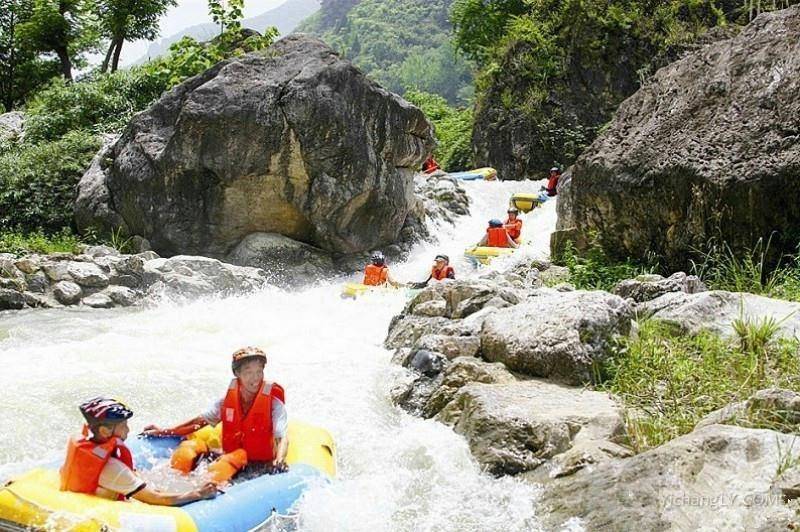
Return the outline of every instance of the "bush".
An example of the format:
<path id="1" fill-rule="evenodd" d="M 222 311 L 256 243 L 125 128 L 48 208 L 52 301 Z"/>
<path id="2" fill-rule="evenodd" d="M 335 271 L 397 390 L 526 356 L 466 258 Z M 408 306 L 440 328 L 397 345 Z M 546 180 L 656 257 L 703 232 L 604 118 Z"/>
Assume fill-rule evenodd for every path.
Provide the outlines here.
<path id="1" fill-rule="evenodd" d="M 0 156 L 0 230 L 4 231 L 41 228 L 47 234 L 58 232 L 72 223 L 75 187 L 101 145 L 99 136 L 83 131 L 68 132 L 62 139 L 31 145 L 24 144 L 12 151 Z"/>
<path id="2" fill-rule="evenodd" d="M 41 230 L 30 233 L 10 232 L 0 232 L 0 253 L 11 253 L 17 255 L 23 255 L 33 253 L 46 254 L 59 252 L 78 253 L 81 240 L 69 228 L 64 228 L 60 232 L 50 235 L 45 234 Z"/>
<path id="3" fill-rule="evenodd" d="M 638 334 L 621 342 L 617 353 L 603 370 L 607 380 L 601 387 L 621 398 L 628 410 L 627 421 L 628 437 L 634 450 L 641 452 L 692 431 L 697 423 L 706 415 L 730 403 L 745 400 L 758 390 L 774 386 L 800 391 L 800 362 L 798 342 L 775 339 L 777 324 L 772 320 L 753 322 L 739 320 L 734 325 L 737 337 L 731 341 L 706 331 L 694 337 L 682 336 L 663 324 L 653 321 L 643 323 Z M 737 420 L 737 424 L 782 430 L 791 429 L 778 417 L 764 414 Z"/>
<path id="4" fill-rule="evenodd" d="M 596 237 L 585 253 L 579 254 L 571 242 L 567 242 L 563 251 L 558 259 L 558 263 L 568 268 L 570 273 L 570 281 L 577 289 L 596 290 L 605 290 L 609 291 L 620 281 L 633 278 L 646 273 L 653 273 L 656 269 L 655 264 L 640 264 L 629 259 L 623 262 L 616 261 L 607 256 Z"/>
<path id="5" fill-rule="evenodd" d="M 434 155 L 444 170 L 450 171 L 465 170 L 471 166 L 471 142 L 473 113 L 471 109 L 457 109 L 449 106 L 443 97 L 417 90 L 408 90 L 405 94 L 406 99 L 419 107 L 434 126 L 436 136 L 439 142 Z"/>

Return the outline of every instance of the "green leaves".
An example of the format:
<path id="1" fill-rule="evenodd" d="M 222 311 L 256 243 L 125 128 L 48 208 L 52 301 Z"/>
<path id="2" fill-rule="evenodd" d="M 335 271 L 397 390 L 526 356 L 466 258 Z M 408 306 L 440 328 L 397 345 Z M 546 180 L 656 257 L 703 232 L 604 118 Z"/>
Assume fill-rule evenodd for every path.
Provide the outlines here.
<path id="1" fill-rule="evenodd" d="M 434 126 L 438 144 L 434 154 L 441 166 L 448 171 L 467 170 L 471 164 L 471 142 L 473 115 L 472 108 L 458 109 L 449 106 L 444 98 L 440 96 L 416 90 L 408 90 L 405 95 L 406 99 L 419 107 Z"/>

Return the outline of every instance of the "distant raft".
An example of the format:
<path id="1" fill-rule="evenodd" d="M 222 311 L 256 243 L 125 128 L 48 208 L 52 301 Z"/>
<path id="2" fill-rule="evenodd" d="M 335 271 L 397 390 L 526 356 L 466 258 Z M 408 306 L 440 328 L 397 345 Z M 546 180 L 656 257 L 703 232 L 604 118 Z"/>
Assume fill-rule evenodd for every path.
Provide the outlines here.
<path id="1" fill-rule="evenodd" d="M 510 205 L 517 208 L 520 211 L 524 213 L 528 213 L 549 199 L 545 192 L 538 192 L 536 193 L 517 193 L 513 194 L 510 200 Z"/>
<path id="2" fill-rule="evenodd" d="M 514 248 L 480 247 L 472 247 L 465 250 L 464 256 L 472 261 L 476 261 L 484 265 L 488 265 L 493 258 L 510 255 L 517 250 Z"/>
<path id="3" fill-rule="evenodd" d="M 346 283 L 342 286 L 341 297 L 347 299 L 355 299 L 369 292 L 395 290 L 400 290 L 400 288 L 396 288 L 389 286 L 375 286 L 365 285 L 361 283 Z M 407 297 L 411 297 L 420 291 L 419 289 L 405 288 L 405 290 Z"/>
<path id="4" fill-rule="evenodd" d="M 235 483 L 214 499 L 197 501 L 180 507 L 153 506 L 135 500 L 115 501 L 90 495 L 60 491 L 58 465 L 29 471 L 0 488 L 0 530 L 24 530 L 37 529 L 83 531 L 130 530 L 152 530 L 182 532 L 202 532 L 206 531 L 237 532 L 256 529 L 267 524 L 274 514 L 287 514 L 310 485 L 331 480 L 336 474 L 334 441 L 325 429 L 290 421 L 288 432 L 289 444 L 287 459 L 290 469 L 287 473 L 261 476 Z M 181 438 L 139 438 L 131 439 L 128 446 L 139 469 L 151 468 L 153 459 L 168 459 Z M 220 428 L 205 427 L 190 437 L 206 440 L 211 447 L 219 446 Z"/>
<path id="5" fill-rule="evenodd" d="M 497 172 L 494 168 L 487 167 L 461 172 L 457 172 L 449 173 L 450 176 L 460 180 L 469 181 L 479 180 L 492 181 L 497 180 Z"/>

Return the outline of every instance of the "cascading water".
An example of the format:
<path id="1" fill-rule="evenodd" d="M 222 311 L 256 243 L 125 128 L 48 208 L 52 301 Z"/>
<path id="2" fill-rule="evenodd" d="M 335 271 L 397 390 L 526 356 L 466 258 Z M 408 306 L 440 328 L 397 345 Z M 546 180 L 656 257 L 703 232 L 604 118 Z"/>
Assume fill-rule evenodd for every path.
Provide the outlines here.
<path id="1" fill-rule="evenodd" d="M 342 530 L 528 530 L 537 528 L 535 487 L 510 478 L 496 479 L 482 473 L 463 439 L 441 424 L 409 416 L 391 404 L 388 392 L 403 369 L 390 364 L 391 353 L 381 346 L 391 317 L 400 312 L 407 299 L 402 291 L 371 293 L 354 301 L 339 299 L 340 280 L 290 292 L 271 287 L 246 297 L 202 300 L 186 305 L 163 304 L 154 308 L 118 310 L 69 309 L 25 311 L 0 316 L 0 482 L 41 463 L 61 457 L 66 436 L 78 430 L 81 421 L 75 405 L 91 395 L 108 394 L 123 398 L 136 413 L 130 426 L 135 433 L 148 423 L 171 424 L 195 415 L 224 393 L 230 378 L 230 353 L 240 346 L 259 345 L 269 353 L 268 377 L 285 385 L 289 416 L 328 428 L 337 440 L 340 477 L 333 483 L 309 490 L 299 508 L 301 530 Z M 444 225 L 431 228 L 439 242 L 419 244 L 405 263 L 391 265 L 394 277 L 402 281 L 418 281 L 426 279 L 435 253 L 448 253 L 459 278 L 477 274 L 461 254 L 482 237 L 489 218 L 502 218 L 512 192 L 537 192 L 542 182 L 474 182 L 465 184 L 472 202 L 470 216 L 460 218 L 455 226 Z M 523 216 L 525 245 L 513 257 L 493 262 L 493 268 L 531 256 L 545 256 L 555 221 L 554 200 Z"/>

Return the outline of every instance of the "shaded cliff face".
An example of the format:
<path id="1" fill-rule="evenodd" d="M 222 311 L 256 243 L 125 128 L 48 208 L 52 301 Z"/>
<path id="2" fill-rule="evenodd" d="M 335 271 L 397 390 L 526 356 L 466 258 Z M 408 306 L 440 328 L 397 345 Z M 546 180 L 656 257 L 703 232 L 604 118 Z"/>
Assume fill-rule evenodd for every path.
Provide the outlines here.
<path id="1" fill-rule="evenodd" d="M 420 110 L 378 86 L 319 40 L 301 35 L 287 37 L 265 51 L 222 63 L 174 88 L 146 111 L 135 118 L 105 158 L 84 176 L 80 187 L 75 216 L 80 229 L 124 227 L 126 233 L 147 238 L 155 250 L 163 254 L 185 253 L 224 256 L 252 232 L 277 233 L 337 253 L 359 252 L 395 241 L 413 203 L 413 171 L 434 147 L 431 129 Z"/>
<path id="2" fill-rule="evenodd" d="M 559 230 L 553 238 L 554 251 L 567 239 L 585 243 L 596 232 L 604 248 L 612 255 L 642 257 L 648 250 L 662 256 L 673 270 L 686 267 L 695 250 L 704 246 L 712 238 L 725 241 L 738 253 L 755 245 L 759 238 L 771 238 L 772 252 L 795 251 L 800 233 L 800 7 L 796 7 L 760 16 L 734 38 L 713 43 L 658 71 L 652 80 L 622 104 L 609 127 L 582 155 L 563 184 L 559 204 Z"/>

